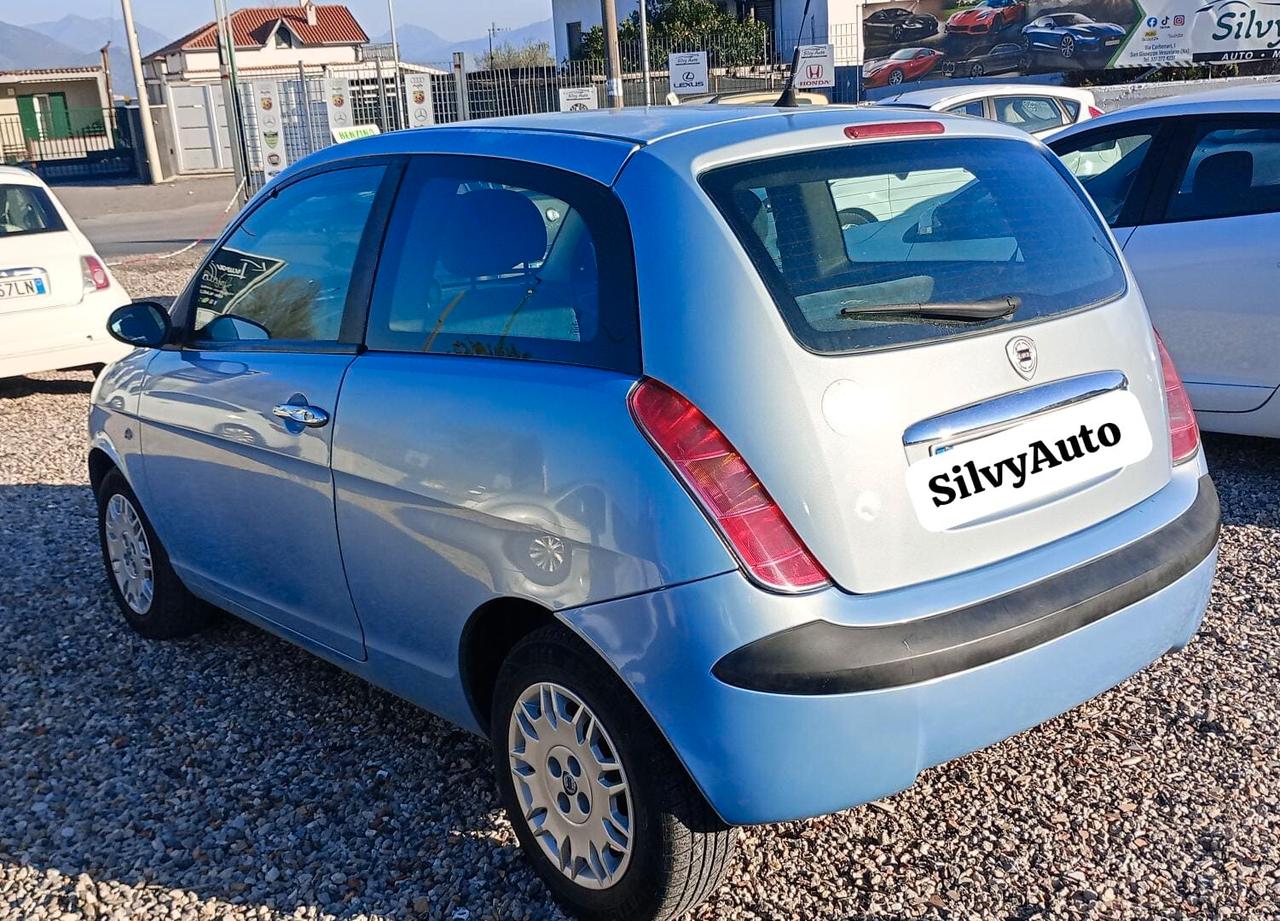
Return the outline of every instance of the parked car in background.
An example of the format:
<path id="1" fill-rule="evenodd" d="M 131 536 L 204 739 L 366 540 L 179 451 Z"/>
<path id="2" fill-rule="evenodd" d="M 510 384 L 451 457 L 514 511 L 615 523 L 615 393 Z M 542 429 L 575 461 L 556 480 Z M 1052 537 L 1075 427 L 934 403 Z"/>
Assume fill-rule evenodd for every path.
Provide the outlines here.
<path id="1" fill-rule="evenodd" d="M 15 167 L 0 167 L 0 378 L 75 367 L 104 365 L 129 351 L 106 332 L 106 319 L 114 309 L 130 301 L 127 295 L 48 186 L 33 173 Z"/>
<path id="2" fill-rule="evenodd" d="M 864 65 L 864 84 L 868 87 L 895 86 L 905 82 L 919 80 L 932 71 L 944 57 L 944 53 L 934 48 L 913 47 L 898 50 L 886 58 L 871 60 Z"/>
<path id="3" fill-rule="evenodd" d="M 946 31 L 951 34 L 990 35 L 1022 21 L 1027 15 L 1027 0 L 981 0 L 981 2 L 953 14 L 947 19 Z"/>
<path id="4" fill-rule="evenodd" d="M 777 102 L 782 92 L 782 86 L 775 89 L 755 91 L 744 91 L 708 94 L 701 94 L 681 96 L 671 93 L 667 102 L 674 105 L 697 105 L 706 104 L 729 105 L 772 105 Z M 810 91 L 796 91 L 795 95 L 797 105 L 804 106 L 829 104 L 829 99 L 821 93 Z"/>
<path id="5" fill-rule="evenodd" d="M 1118 47 L 1127 33 L 1125 27 L 1112 23 L 1098 22 L 1078 12 L 1062 12 L 1040 16 L 1022 28 L 1023 40 L 1029 50 L 1053 51 L 1065 59 L 1069 59 L 1112 54 Z"/>
<path id="6" fill-rule="evenodd" d="M 964 86 L 940 86 L 907 91 L 876 100 L 877 105 L 918 108 L 991 119 L 1005 123 L 1041 137 L 1050 135 L 1067 125 L 1083 122 L 1102 114 L 1091 91 L 1082 89 L 1028 84 L 991 84 Z"/>
<path id="7" fill-rule="evenodd" d="M 1280 438 L 1280 310 L 1277 306 L 1280 277 L 1277 243 L 1280 239 L 1280 95 L 1274 85 L 1227 88 L 1139 104 L 1064 131 L 1049 142 L 1094 199 L 1115 234 L 1140 285 L 1150 313 L 1182 370 L 1201 426 L 1209 430 Z"/>
<path id="8" fill-rule="evenodd" d="M 108 586 L 127 624 L 148 637 L 190 635 L 220 606 L 490 739 L 500 798 L 528 860 L 568 909 L 588 919 L 675 919 L 716 889 L 730 866 L 736 827 L 827 813 L 908 787 L 922 769 L 993 743 L 1085 701 L 1192 638 L 1205 608 L 1215 565 L 1219 511 L 1186 397 L 1104 224 L 1053 156 L 1029 135 L 992 122 L 883 108 L 742 109 L 706 105 L 498 118 L 347 142 L 305 157 L 257 194 L 213 248 L 171 313 L 147 302 L 117 310 L 111 328 L 138 351 L 107 369 L 93 392 L 89 462 Z M 877 206 L 878 220 L 844 227 L 837 206 L 892 177 L 903 196 Z M 237 418 L 237 431 L 223 433 L 213 406 Z"/>
<path id="9" fill-rule="evenodd" d="M 900 7 L 880 8 L 864 18 L 863 25 L 864 34 L 868 41 L 899 43 L 905 41 L 916 41 L 936 35 L 940 29 L 938 21 L 933 15 L 917 13 L 907 8 Z"/>

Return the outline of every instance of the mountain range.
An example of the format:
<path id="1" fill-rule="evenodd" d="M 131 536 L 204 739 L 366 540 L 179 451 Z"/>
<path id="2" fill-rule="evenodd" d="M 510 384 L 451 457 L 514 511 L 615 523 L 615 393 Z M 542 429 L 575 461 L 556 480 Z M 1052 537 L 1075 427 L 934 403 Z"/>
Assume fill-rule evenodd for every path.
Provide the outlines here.
<path id="1" fill-rule="evenodd" d="M 117 95 L 136 95 L 122 22 L 116 17 L 91 18 L 70 14 L 54 21 L 18 26 L 0 21 L 0 70 L 94 65 L 100 61 L 99 49 L 110 39 L 109 53 L 113 88 Z M 422 26 L 406 22 L 397 29 L 402 58 L 405 62 L 448 66 L 453 52 L 462 50 L 474 61 L 489 50 L 488 35 L 464 40 L 449 40 Z M 548 19 L 495 33 L 495 47 L 507 43 L 518 47 L 534 42 L 554 43 L 552 21 Z M 136 29 L 143 56 L 169 43 L 168 37 L 139 23 Z M 390 42 L 388 33 L 372 38 L 376 42 Z"/>
<path id="2" fill-rule="evenodd" d="M 113 87 L 117 94 L 134 95 L 134 83 L 129 62 L 124 28 L 121 20 L 105 17 L 96 19 L 70 14 L 54 21 L 18 26 L 0 22 L 0 70 L 94 65 L 100 62 L 99 49 L 110 40 L 109 57 Z M 142 25 L 137 25 L 138 38 L 144 54 L 162 47 L 168 40 L 165 36 Z"/>
<path id="3" fill-rule="evenodd" d="M 397 36 L 402 60 L 411 63 L 449 67 L 454 51 L 463 51 L 472 59 L 478 59 L 489 51 L 489 35 L 463 40 L 449 40 L 424 27 L 412 24 L 404 24 L 397 27 Z M 493 37 L 494 46 L 499 47 L 506 44 L 518 47 L 537 42 L 546 42 L 554 54 L 553 27 L 552 20 L 548 18 L 522 27 L 497 32 Z M 375 42 L 388 43 L 391 39 L 389 32 L 374 38 Z"/>

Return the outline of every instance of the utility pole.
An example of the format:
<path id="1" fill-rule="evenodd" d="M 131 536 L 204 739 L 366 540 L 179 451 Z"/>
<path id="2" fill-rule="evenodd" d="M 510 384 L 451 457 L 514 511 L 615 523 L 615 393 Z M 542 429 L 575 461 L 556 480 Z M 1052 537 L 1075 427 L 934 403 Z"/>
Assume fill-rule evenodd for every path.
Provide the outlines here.
<path id="1" fill-rule="evenodd" d="M 400 51 L 397 35 L 397 29 L 394 8 L 394 0 L 387 0 L 387 4 L 391 39 L 395 70 L 395 90 L 397 97 L 396 111 L 397 115 L 397 123 L 399 127 L 408 127 L 408 111 L 404 108 L 407 104 L 405 100 L 404 87 L 402 81 Z"/>
<path id="2" fill-rule="evenodd" d="M 619 44 L 617 14 L 614 0 L 601 0 L 603 29 L 606 49 L 606 87 L 607 105 L 611 108 L 622 108 L 624 104 L 622 88 L 621 66 Z"/>
<path id="3" fill-rule="evenodd" d="M 111 43 L 108 39 L 107 43 L 100 49 L 101 61 L 104 73 L 105 81 L 105 87 L 108 107 L 114 110 L 114 99 L 111 69 L 109 53 Z"/>
<path id="4" fill-rule="evenodd" d="M 250 164 L 247 143 L 244 133 L 247 125 L 239 96 L 238 75 L 235 60 L 235 41 L 232 20 L 226 9 L 223 0 L 213 0 L 216 20 L 224 105 L 232 151 L 232 163 L 241 200 L 246 202 L 252 193 L 248 183 Z"/>
<path id="5" fill-rule="evenodd" d="M 644 103 L 646 107 L 652 105 L 652 90 L 650 76 L 650 65 L 647 16 L 647 0 L 639 0 L 639 21 L 641 48 L 641 64 L 644 80 Z"/>
<path id="6" fill-rule="evenodd" d="M 142 133 L 148 166 L 148 178 L 150 183 L 155 184 L 161 182 L 159 157 L 151 116 L 151 111 L 144 78 L 140 54 L 133 16 L 131 0 L 121 0 L 125 31 L 138 98 Z"/>

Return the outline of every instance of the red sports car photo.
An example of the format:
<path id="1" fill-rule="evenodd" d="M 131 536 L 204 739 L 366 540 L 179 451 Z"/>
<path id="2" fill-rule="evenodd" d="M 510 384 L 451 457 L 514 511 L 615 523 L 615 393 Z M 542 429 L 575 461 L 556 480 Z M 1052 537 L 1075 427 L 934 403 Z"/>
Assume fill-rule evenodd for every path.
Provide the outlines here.
<path id="1" fill-rule="evenodd" d="M 945 27 L 947 33 L 985 35 L 998 31 L 1025 19 L 1027 14 L 1027 0 L 983 0 L 970 8 L 954 13 L 948 20 Z"/>
<path id="2" fill-rule="evenodd" d="M 871 87 L 895 86 L 910 80 L 918 80 L 930 72 L 945 56 L 942 52 L 931 48 L 916 47 L 901 49 L 895 52 L 890 57 L 869 61 L 864 66 L 864 86 Z"/>

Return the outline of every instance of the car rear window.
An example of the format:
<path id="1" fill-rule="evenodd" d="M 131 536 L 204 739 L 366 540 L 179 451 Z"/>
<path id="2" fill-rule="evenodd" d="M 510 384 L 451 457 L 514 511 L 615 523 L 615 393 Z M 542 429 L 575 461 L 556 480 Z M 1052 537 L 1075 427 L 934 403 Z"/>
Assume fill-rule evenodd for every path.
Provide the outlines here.
<path id="1" fill-rule="evenodd" d="M 1037 147 L 1014 139 L 938 138 L 856 145 L 743 162 L 704 173 L 700 180 L 755 263 L 796 339 L 812 351 L 836 353 L 909 344 L 1022 323 L 1111 300 L 1125 292 L 1125 275 L 1105 229 L 1064 170 Z"/>
<path id="2" fill-rule="evenodd" d="M 35 186 L 0 183 L 0 237 L 66 230 L 63 221 L 44 190 Z"/>

